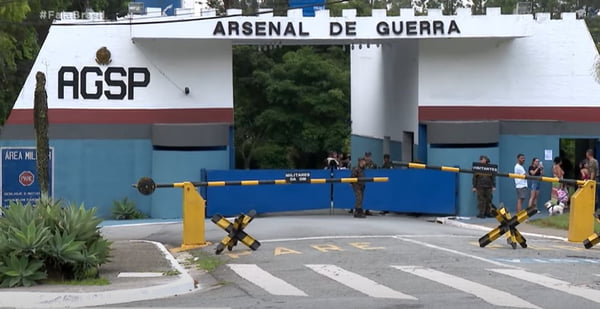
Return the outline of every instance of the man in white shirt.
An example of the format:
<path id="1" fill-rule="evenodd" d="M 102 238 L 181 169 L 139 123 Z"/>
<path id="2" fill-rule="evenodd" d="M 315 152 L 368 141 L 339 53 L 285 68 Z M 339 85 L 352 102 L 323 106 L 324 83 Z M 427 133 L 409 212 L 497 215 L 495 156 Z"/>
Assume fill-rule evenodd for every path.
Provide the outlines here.
<path id="1" fill-rule="evenodd" d="M 526 179 L 514 178 L 517 196 L 517 200 L 516 213 L 520 212 L 522 207 L 523 201 L 527 198 L 528 188 L 528 184 Z M 514 174 L 521 175 L 526 175 L 526 171 L 523 165 L 525 161 L 525 157 L 524 154 L 517 154 L 517 162 L 514 167 Z"/>

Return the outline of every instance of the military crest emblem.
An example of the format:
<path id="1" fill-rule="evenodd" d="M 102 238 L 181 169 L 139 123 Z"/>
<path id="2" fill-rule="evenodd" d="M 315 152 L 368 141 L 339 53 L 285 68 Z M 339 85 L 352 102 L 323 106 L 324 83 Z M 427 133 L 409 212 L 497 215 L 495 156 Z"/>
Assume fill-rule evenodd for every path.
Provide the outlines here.
<path id="1" fill-rule="evenodd" d="M 110 51 L 105 47 L 101 47 L 101 48 L 97 50 L 96 55 L 95 61 L 100 65 L 107 65 L 111 63 L 112 62 L 111 55 Z"/>

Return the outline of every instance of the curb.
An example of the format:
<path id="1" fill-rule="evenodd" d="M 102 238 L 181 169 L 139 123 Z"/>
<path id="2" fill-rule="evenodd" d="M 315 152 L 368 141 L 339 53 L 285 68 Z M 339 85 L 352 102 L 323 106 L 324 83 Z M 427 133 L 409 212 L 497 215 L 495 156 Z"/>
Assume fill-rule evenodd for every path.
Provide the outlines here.
<path id="1" fill-rule="evenodd" d="M 77 307 L 95 306 L 106 305 L 162 298 L 174 296 L 192 292 L 196 290 L 194 280 L 169 252 L 165 246 L 157 242 L 142 240 L 138 240 L 141 242 L 147 242 L 155 245 L 165 254 L 165 258 L 171 263 L 172 267 L 180 273 L 177 279 L 165 284 L 138 288 L 116 290 L 110 291 L 78 293 L 62 293 L 56 292 L 42 293 L 17 291 L 13 292 L 7 291 L 0 292 L 0 306 L 4 307 L 25 308 L 54 308 Z"/>
<path id="2" fill-rule="evenodd" d="M 458 227 L 470 229 L 474 230 L 489 231 L 492 229 L 486 226 L 475 224 L 463 223 L 447 217 L 438 217 L 435 221 L 442 224 L 446 224 Z M 521 232 L 521 235 L 541 238 L 557 240 L 568 242 L 568 239 L 564 237 L 555 236 L 540 234 L 535 233 Z"/>

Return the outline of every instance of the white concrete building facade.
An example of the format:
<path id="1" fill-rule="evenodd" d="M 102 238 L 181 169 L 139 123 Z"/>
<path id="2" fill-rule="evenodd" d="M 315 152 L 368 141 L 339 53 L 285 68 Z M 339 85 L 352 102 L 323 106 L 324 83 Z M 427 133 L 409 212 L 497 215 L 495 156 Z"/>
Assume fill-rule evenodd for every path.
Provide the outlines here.
<path id="1" fill-rule="evenodd" d="M 600 111 L 595 69 L 598 53 L 584 21 L 575 18 L 575 13 L 564 13 L 561 20 L 550 20 L 549 15 L 500 15 L 500 8 L 488 8 L 486 15 L 472 16 L 469 9 L 459 9 L 456 16 L 443 16 L 439 10 L 430 9 L 427 16 L 415 16 L 412 9 L 401 9 L 400 16 L 386 16 L 386 10 L 374 10 L 372 16 L 358 17 L 354 10 L 344 10 L 342 17 L 332 17 L 327 10 L 316 11 L 316 17 L 303 17 L 301 9 L 289 10 L 287 16 L 274 16 L 266 10 L 257 16 L 241 16 L 240 10 L 229 10 L 227 16 L 199 16 L 199 10 L 183 7 L 177 16 L 137 16 L 113 22 L 100 22 L 96 20 L 62 20 L 53 25 L 2 133 L 3 146 L 32 145 L 32 113 L 36 71 L 46 73 L 51 136 L 56 152 L 56 190 L 68 199 L 81 200 L 92 195 L 96 204 L 109 204 L 113 200 L 129 194 L 120 187 L 143 175 L 178 181 L 182 175 L 194 180 L 200 168 L 219 169 L 233 168 L 233 93 L 232 46 L 237 45 L 344 45 L 351 49 L 351 90 L 352 154 L 355 159 L 367 151 L 373 152 L 375 161 L 381 161 L 383 153 L 391 153 L 394 160 L 422 160 L 431 164 L 468 165 L 483 151 L 502 167 L 510 170 L 517 152 L 528 153 L 528 158 L 549 149 L 558 154 L 558 141 L 563 135 L 593 137 Z M 166 194 L 153 196 L 147 210 L 165 218 L 179 215 L 161 208 L 172 196 Z M 106 191 L 95 188 L 98 182 L 118 193 L 108 198 L 101 195 Z M 511 198 L 510 182 L 503 182 L 506 198 Z M 533 142 L 520 142 L 532 135 Z M 78 188 L 72 188 L 72 182 L 82 183 Z M 111 168 L 99 167 L 102 163 L 111 164 Z M 192 166 L 181 162 L 192 159 Z M 461 204 L 472 203 L 465 197 Z"/>

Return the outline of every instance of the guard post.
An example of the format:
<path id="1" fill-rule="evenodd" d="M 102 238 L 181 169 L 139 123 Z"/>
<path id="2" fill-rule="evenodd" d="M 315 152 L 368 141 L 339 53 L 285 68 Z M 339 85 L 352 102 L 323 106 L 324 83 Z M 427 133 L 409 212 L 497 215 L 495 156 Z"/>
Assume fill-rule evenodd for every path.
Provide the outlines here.
<path id="1" fill-rule="evenodd" d="M 203 182 L 182 182 L 166 184 L 156 184 L 152 178 L 146 177 L 140 178 L 137 184 L 131 185 L 144 195 L 150 195 L 158 188 L 183 188 L 183 241 L 182 246 L 171 251 L 182 251 L 210 245 L 205 239 L 205 211 L 206 201 L 195 188 L 196 187 L 234 186 L 255 185 L 285 185 L 297 183 L 319 184 L 334 183 L 378 182 L 385 182 L 389 181 L 389 177 L 370 177 L 348 178 L 321 178 L 311 179 L 310 173 L 286 173 L 286 179 L 266 180 L 217 181 Z M 247 225 L 251 220 L 242 220 L 243 226 Z M 234 240 L 238 238 L 231 236 Z M 224 227 L 215 222 L 218 226 Z"/>
<path id="2" fill-rule="evenodd" d="M 495 176 L 523 179 L 528 179 L 546 182 L 569 184 L 574 184 L 579 187 L 571 199 L 569 218 L 568 240 L 572 242 L 582 242 L 591 235 L 594 231 L 594 215 L 595 203 L 596 181 L 592 180 L 559 179 L 555 177 L 535 176 L 496 172 Z M 431 166 L 419 163 L 405 162 L 394 162 L 395 165 L 409 168 L 420 169 L 429 169 L 460 173 L 479 173 L 480 171 L 455 167 L 441 166 Z M 527 211 L 523 210 L 520 217 L 517 213 L 517 217 L 523 220 L 533 215 L 533 212 L 527 215 Z M 515 219 L 512 222 L 522 222 Z"/>

